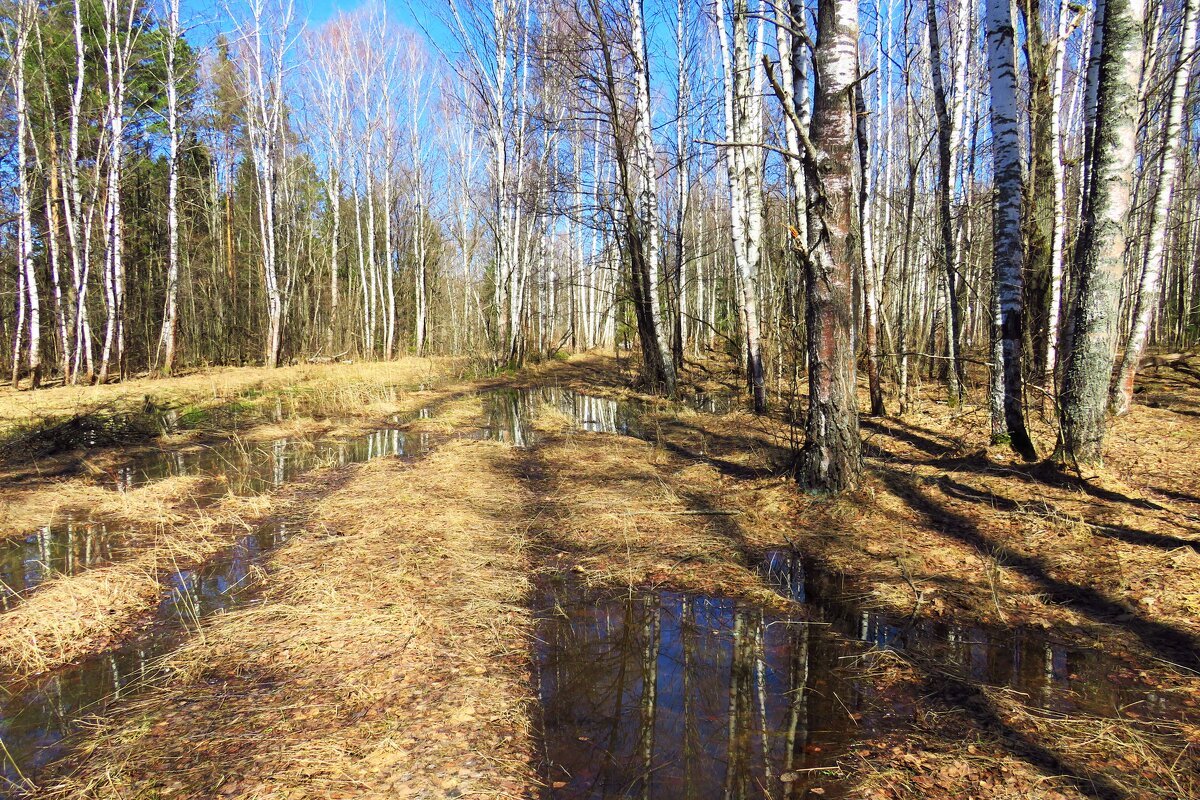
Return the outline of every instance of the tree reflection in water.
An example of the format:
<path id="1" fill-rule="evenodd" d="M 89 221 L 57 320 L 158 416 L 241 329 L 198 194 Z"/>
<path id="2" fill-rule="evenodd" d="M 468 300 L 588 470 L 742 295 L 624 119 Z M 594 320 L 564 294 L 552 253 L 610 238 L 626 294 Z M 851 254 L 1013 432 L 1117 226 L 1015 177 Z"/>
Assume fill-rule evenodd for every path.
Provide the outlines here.
<path id="1" fill-rule="evenodd" d="M 727 599 L 664 592 L 632 594 L 614 599 L 598 599 L 569 588 L 545 604 L 557 608 L 540 621 L 538 658 L 549 790 L 552 797 L 735 798 L 801 796 L 814 786 L 827 787 L 827 797 L 836 795 L 830 769 L 855 735 L 859 724 L 849 716 L 865 705 L 864 689 L 836 669 L 848 646 L 802 621 L 771 617 L 762 610 Z"/>

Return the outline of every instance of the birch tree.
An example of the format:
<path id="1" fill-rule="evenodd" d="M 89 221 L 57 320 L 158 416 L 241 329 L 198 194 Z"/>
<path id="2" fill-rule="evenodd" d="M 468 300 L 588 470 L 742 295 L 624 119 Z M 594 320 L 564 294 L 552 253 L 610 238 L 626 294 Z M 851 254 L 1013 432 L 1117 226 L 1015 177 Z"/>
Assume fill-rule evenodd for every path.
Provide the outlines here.
<path id="1" fill-rule="evenodd" d="M 937 190 L 938 226 L 941 238 L 939 256 L 943 264 L 946 305 L 948 310 L 946 330 L 946 346 L 949 365 L 947 372 L 951 402 L 956 405 L 962 401 L 962 366 L 958 346 L 960 326 L 958 302 L 958 289 L 956 244 L 951 207 L 952 184 L 954 180 L 952 144 L 955 138 L 944 85 L 942 61 L 942 47 L 934 0 L 926 0 L 927 27 L 930 49 L 930 65 L 937 125 L 938 152 L 937 167 Z"/>
<path id="2" fill-rule="evenodd" d="M 633 219 L 626 220 L 626 224 L 636 229 L 631 241 L 630 260 L 635 265 L 633 277 L 640 289 L 635 294 L 635 302 L 640 308 L 639 334 L 643 341 L 643 356 L 646 361 L 648 382 L 661 386 L 669 397 L 676 393 L 676 374 L 673 360 L 663 327 L 659 291 L 662 273 L 655 148 L 653 141 L 650 99 L 650 68 L 643 14 L 643 0 L 628 0 L 631 31 L 631 49 L 634 86 L 633 156 L 637 190 Z"/>
<path id="3" fill-rule="evenodd" d="M 1093 136 L 1089 149 L 1087 194 L 1076 258 L 1079 287 L 1072 313 L 1070 345 L 1065 365 L 1060 434 L 1057 456 L 1084 465 L 1102 464 L 1108 392 L 1118 330 L 1121 285 L 1126 254 L 1126 219 L 1130 209 L 1136 148 L 1137 100 L 1135 93 L 1144 66 L 1140 35 L 1145 16 L 1144 0 L 1106 0 L 1095 25 L 1101 30 L 1093 38 L 1088 77 L 1089 112 L 1095 115 L 1089 126 Z"/>
<path id="4" fill-rule="evenodd" d="M 138 33 L 135 23 L 138 19 L 139 3 L 132 0 L 125 11 L 117 0 L 103 0 L 104 18 L 104 61 L 107 96 L 106 124 L 108 129 L 107 180 L 104 192 L 106 243 L 104 278 L 106 309 L 105 331 L 98 375 L 99 383 L 107 382 L 113 358 L 117 361 L 119 373 L 124 374 L 125 318 L 125 283 L 124 226 L 122 206 L 122 166 L 124 150 L 125 99 L 129 66 Z"/>
<path id="5" fill-rule="evenodd" d="M 742 292 L 742 311 L 745 323 L 747 379 L 756 413 L 765 413 L 767 406 L 757 299 L 757 291 L 763 220 L 762 202 L 763 149 L 755 145 L 763 139 L 762 77 L 760 62 L 762 50 L 762 9 L 757 11 L 752 54 L 749 30 L 751 15 L 746 0 L 731 0 L 732 51 L 726 24 L 726 0 L 718 0 L 718 33 L 720 38 L 724 73 L 724 96 L 726 137 L 730 144 L 724 155 L 727 170 L 734 255 Z"/>
<path id="6" fill-rule="evenodd" d="M 1036 454 L 1025 425 L 1022 394 L 1023 300 L 1023 245 L 1021 228 L 1022 184 L 1019 123 L 1017 117 L 1017 76 L 1014 57 L 1015 36 L 1009 0 L 987 0 L 986 24 L 991 92 L 995 203 L 993 207 L 993 262 L 994 306 L 993 336 L 996 342 L 993 389 L 993 430 L 1002 429 L 996 414 L 1002 415 L 1004 434 L 1015 451 L 1027 460 L 1034 460 Z"/>
<path id="7" fill-rule="evenodd" d="M 23 328 L 28 328 L 27 364 L 31 381 L 31 388 L 39 388 L 41 376 L 40 300 L 33 260 L 32 201 L 28 170 L 29 111 L 27 89 L 27 60 L 31 35 L 39 12 L 36 0 L 18 0 L 15 12 L 15 23 L 11 38 L 6 44 L 14 65 L 12 77 L 15 95 L 18 226 L 16 271 L 18 278 L 16 323 L 14 329 L 11 382 L 14 388 L 18 387 L 21 343 Z M 5 38 L 9 40 L 9 31 L 5 28 Z"/>
<path id="8" fill-rule="evenodd" d="M 281 0 L 278 7 L 271 6 L 271 0 L 247 0 L 248 19 L 234 19 L 243 39 L 245 53 L 242 75 L 247 127 L 259 198 L 257 213 L 268 321 L 264 351 L 265 364 L 270 367 L 278 367 L 281 353 L 284 302 L 277 261 L 279 162 L 286 122 L 284 111 L 284 67 L 294 9 L 292 0 Z"/>
<path id="9" fill-rule="evenodd" d="M 340 342 L 337 333 L 339 322 L 338 311 L 341 297 L 340 280 L 342 240 L 341 222 L 346 124 L 349 113 L 348 105 L 347 70 L 349 63 L 349 49 L 346 42 L 348 21 L 340 17 L 335 19 L 317 34 L 308 39 L 307 69 L 308 84 L 315 118 L 322 134 L 320 141 L 324 148 L 324 177 L 330 220 L 330 231 L 328 244 L 329 274 L 329 306 L 327 327 L 325 333 L 325 346 L 331 356 Z"/>
<path id="10" fill-rule="evenodd" d="M 1179 54 L 1170 78 L 1170 90 L 1158 148 L 1158 179 L 1150 206 L 1147 227 L 1149 239 L 1145 252 L 1133 315 L 1133 324 L 1127 339 L 1117 381 L 1113 388 L 1110 403 L 1114 414 L 1127 414 L 1132 404 L 1135 377 L 1146 346 L 1150 326 L 1159 299 L 1161 278 L 1164 267 L 1168 234 L 1168 216 L 1179 171 L 1179 157 L 1182 146 L 1181 127 L 1186 96 L 1196 55 L 1197 19 L 1200 8 L 1200 0 L 1185 0 Z"/>
<path id="11" fill-rule="evenodd" d="M 182 33 L 180 21 L 180 0 L 166 0 L 166 31 L 164 47 L 166 74 L 165 88 L 167 101 L 168 148 L 168 186 L 167 209 L 168 237 L 168 261 L 164 317 L 160 339 L 162 351 L 161 369 L 164 374 L 170 374 L 175 364 L 176 342 L 178 322 L 179 250 L 178 192 L 179 188 L 179 95 L 180 79 L 177 49 Z"/>
<path id="12" fill-rule="evenodd" d="M 803 486 L 813 490 L 835 492 L 857 488 L 861 469 L 861 449 L 857 404 L 853 320 L 854 271 L 857 258 L 855 237 L 852 229 L 856 196 L 851 175 L 856 131 L 852 91 L 857 80 L 858 36 L 858 0 L 819 0 L 817 18 L 817 42 L 813 57 L 817 88 L 811 122 L 811 142 L 806 143 L 805 169 L 808 194 L 808 248 L 796 250 L 804 268 L 808 303 L 806 316 L 809 393 L 804 445 L 800 455 L 799 478 Z"/>

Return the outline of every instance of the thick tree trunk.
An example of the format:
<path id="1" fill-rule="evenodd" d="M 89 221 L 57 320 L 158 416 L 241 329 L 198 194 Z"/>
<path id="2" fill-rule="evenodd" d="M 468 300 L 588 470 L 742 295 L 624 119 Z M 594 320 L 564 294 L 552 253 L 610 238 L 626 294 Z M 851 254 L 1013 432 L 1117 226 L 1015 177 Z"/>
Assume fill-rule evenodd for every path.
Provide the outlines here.
<path id="1" fill-rule="evenodd" d="M 628 5 L 630 12 L 635 93 L 633 145 L 637 192 L 633 218 L 626 221 L 631 227 L 630 245 L 639 251 L 630 253 L 634 282 L 640 285 L 638 314 L 639 330 L 645 362 L 643 367 L 647 383 L 660 388 L 669 396 L 674 396 L 676 389 L 676 373 L 670 347 L 663 330 L 658 288 L 661 282 L 661 258 L 656 178 L 657 172 L 652 133 L 649 81 L 649 63 L 643 19 L 642 0 L 630 0 Z"/>
<path id="2" fill-rule="evenodd" d="M 813 55 L 818 87 L 812 118 L 812 139 L 817 152 L 807 159 L 809 249 L 805 263 L 807 298 L 809 403 L 805 445 L 800 455 L 799 479 L 807 489 L 834 492 L 857 488 L 861 471 L 861 449 L 856 393 L 856 372 L 853 329 L 854 275 L 857 260 L 855 236 L 852 230 L 856 198 L 852 178 L 855 132 L 852 91 L 857 78 L 858 0 L 821 0 L 818 9 L 818 43 Z"/>
<path id="3" fill-rule="evenodd" d="M 1090 66 L 1088 96 L 1095 98 L 1095 119 L 1087 124 L 1094 132 L 1086 168 L 1089 188 L 1076 255 L 1079 288 L 1072 314 L 1071 348 L 1066 355 L 1060 439 L 1056 456 L 1081 464 L 1098 465 L 1102 463 L 1107 401 L 1118 328 L 1120 296 L 1126 250 L 1125 226 L 1131 203 L 1136 141 L 1136 93 L 1142 70 L 1143 54 L 1140 34 L 1145 14 L 1144 0 L 1105 0 L 1103 19 L 1095 22 L 1100 33 L 1093 38 Z"/>
<path id="4" fill-rule="evenodd" d="M 995 199 L 993 211 L 993 276 L 997 315 L 995 335 L 999 341 L 1000 362 L 992 366 L 1003 378 L 995 383 L 1001 392 L 999 407 L 1003 414 L 1005 434 L 1015 451 L 1028 461 L 1037 457 L 1025 425 L 1022 396 L 1023 296 L 1023 248 L 1021 227 L 1022 191 L 1020 132 L 1017 115 L 1017 79 L 1014 55 L 1014 31 L 1009 0 L 987 0 L 987 24 L 988 56 L 991 88 Z M 993 431 L 1000 427 L 994 419 Z"/>

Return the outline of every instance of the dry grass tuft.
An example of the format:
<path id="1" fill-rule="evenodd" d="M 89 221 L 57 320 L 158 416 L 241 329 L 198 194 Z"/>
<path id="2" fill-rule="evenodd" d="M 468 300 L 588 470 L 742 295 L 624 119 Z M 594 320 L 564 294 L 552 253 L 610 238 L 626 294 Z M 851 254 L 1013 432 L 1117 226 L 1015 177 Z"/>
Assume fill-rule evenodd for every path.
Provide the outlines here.
<path id="1" fill-rule="evenodd" d="M 748 496 L 733 496 L 719 472 L 705 464 L 680 460 L 645 442 L 613 435 L 575 433 L 549 436 L 530 458 L 530 468 L 543 477 L 543 514 L 538 523 L 540 542 L 561 554 L 588 585 L 662 585 L 700 591 L 751 596 L 773 605 L 780 600 L 763 587 L 752 552 L 762 543 L 747 536 L 744 523 L 754 501 Z"/>

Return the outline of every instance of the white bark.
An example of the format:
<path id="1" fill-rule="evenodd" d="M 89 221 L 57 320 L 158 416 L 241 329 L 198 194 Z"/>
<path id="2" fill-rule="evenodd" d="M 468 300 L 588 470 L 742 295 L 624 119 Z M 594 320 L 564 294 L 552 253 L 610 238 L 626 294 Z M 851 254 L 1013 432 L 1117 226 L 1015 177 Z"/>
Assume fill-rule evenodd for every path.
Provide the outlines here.
<path id="1" fill-rule="evenodd" d="M 106 247 L 104 280 L 106 304 L 105 332 L 98 378 L 101 383 L 107 380 L 114 357 L 120 373 L 124 371 L 124 281 L 125 273 L 121 186 L 123 147 L 125 90 L 129 63 L 137 36 L 134 27 L 138 6 L 136 0 L 129 5 L 127 14 L 122 15 L 118 0 L 104 0 L 105 36 L 104 56 L 107 96 L 108 155 L 105 194 Z"/>
<path id="2" fill-rule="evenodd" d="M 30 136 L 25 64 L 28 46 L 38 8 L 34 0 L 19 0 L 16 12 L 16 25 L 10 51 L 15 64 L 13 78 L 15 93 L 18 222 L 17 270 L 19 287 L 17 295 L 18 317 L 14 342 L 12 382 L 15 388 L 19 374 L 19 345 L 23 318 L 27 322 L 28 340 L 27 358 L 33 389 L 40 383 L 40 303 L 33 260 L 32 221 L 32 209 L 27 160 L 27 140 Z"/>
<path id="3" fill-rule="evenodd" d="M 245 63 L 242 70 L 243 86 L 247 109 L 245 119 L 259 195 L 258 220 L 268 319 L 264 355 L 266 365 L 272 368 L 279 365 L 283 321 L 284 297 L 279 283 L 278 260 L 278 220 L 279 164 L 286 125 L 284 95 L 284 66 L 294 10 L 292 0 L 280 0 L 278 7 L 271 6 L 272 0 L 247 0 L 246 7 L 250 17 L 246 20 L 234 19 L 246 46 Z"/>
<path id="4" fill-rule="evenodd" d="M 657 168 L 653 139 L 650 101 L 649 62 L 643 16 L 642 0 L 629 0 L 635 92 L 634 127 L 634 155 L 639 184 L 639 201 L 637 211 L 645 245 L 645 266 L 648 276 L 648 291 L 647 300 L 655 336 L 662 363 L 664 385 L 668 395 L 675 394 L 676 382 L 674 363 L 663 327 L 659 291 L 661 280 L 661 241 L 656 180 Z"/>
<path id="5" fill-rule="evenodd" d="M 735 265 L 740 279 L 747 351 L 746 356 L 747 376 L 757 414 L 766 411 L 766 398 L 756 291 L 761 253 L 762 221 L 762 183 L 764 151 L 758 146 L 732 146 L 724 154 L 727 168 Z M 749 33 L 750 10 L 745 0 L 731 0 L 732 53 L 725 18 L 725 0 L 718 0 L 717 11 L 725 79 L 725 121 L 727 142 L 756 143 L 763 141 L 762 70 L 760 65 L 762 45 L 762 9 L 756 9 L 757 22 L 752 54 Z"/>
<path id="6" fill-rule="evenodd" d="M 1197 35 L 1197 18 L 1200 11 L 1200 0 L 1186 0 L 1179 57 L 1171 76 L 1171 88 L 1159 145 L 1158 176 L 1148 221 L 1149 239 L 1137 294 L 1132 328 L 1127 341 L 1118 379 L 1112 393 L 1111 404 L 1114 413 L 1125 414 L 1131 408 L 1136 372 L 1147 342 L 1150 325 L 1158 303 L 1160 282 L 1165 260 L 1168 216 L 1179 169 L 1179 152 L 1182 144 L 1180 131 L 1188 84 L 1195 59 Z"/>
<path id="7" fill-rule="evenodd" d="M 163 372 L 169 374 L 173 369 L 175 361 L 178 309 L 179 260 L 178 238 L 179 234 L 178 201 L 179 179 L 179 120 L 178 97 L 180 77 L 177 60 L 177 43 L 182 33 L 180 23 L 180 0 L 167 0 L 167 21 L 165 41 L 167 116 L 169 137 L 167 218 L 168 224 L 168 264 L 164 318 L 161 337 L 163 358 L 162 365 Z"/>
<path id="8" fill-rule="evenodd" d="M 995 200 L 993 208 L 993 273 L 996 318 L 993 331 L 998 345 L 999 362 L 993 364 L 993 375 L 998 377 L 993 383 L 993 431 L 1003 429 L 1014 449 L 1026 459 L 1034 458 L 1035 454 L 1024 423 L 1021 368 L 1023 316 L 1023 246 L 1021 230 L 1022 186 L 1021 138 L 1017 106 L 1017 76 L 1014 53 L 1015 36 L 1009 0 L 987 0 L 986 23 L 992 106 L 993 151 L 995 183 Z M 998 414 L 1003 415 L 1003 424 L 994 416 Z"/>

